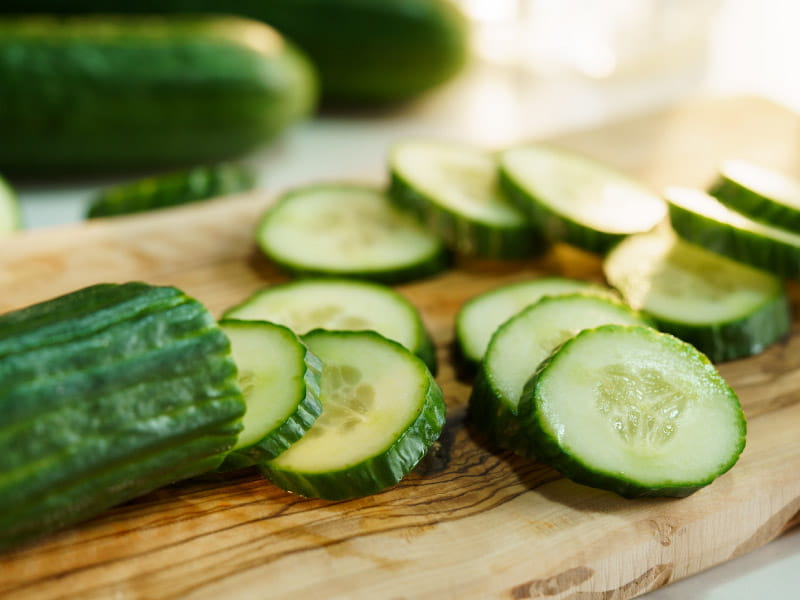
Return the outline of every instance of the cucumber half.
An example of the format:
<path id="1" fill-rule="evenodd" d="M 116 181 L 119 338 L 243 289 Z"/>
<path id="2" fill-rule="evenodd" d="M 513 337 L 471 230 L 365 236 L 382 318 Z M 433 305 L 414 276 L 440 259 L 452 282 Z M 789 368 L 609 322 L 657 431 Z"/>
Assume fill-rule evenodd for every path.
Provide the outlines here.
<path id="1" fill-rule="evenodd" d="M 541 145 L 525 145 L 506 150 L 500 154 L 500 181 L 510 200 L 527 215 L 542 233 L 552 241 L 565 242 L 592 252 L 604 253 L 627 235 L 651 230 L 666 217 L 667 209 L 663 200 L 635 181 L 616 171 L 587 158 Z"/>
<path id="2" fill-rule="evenodd" d="M 683 238 L 706 249 L 783 277 L 794 278 L 800 276 L 800 235 L 783 229 L 755 221 L 727 207 L 714 197 L 699 190 L 679 187 L 670 187 L 665 190 L 665 196 L 669 204 L 670 217 L 673 229 Z"/>
<path id="3" fill-rule="evenodd" d="M 583 331 L 566 342 L 545 361 L 525 387 L 519 406 L 520 430 L 529 440 L 537 456 L 576 482 L 612 491 L 626 497 L 645 496 L 685 496 L 710 483 L 734 465 L 745 446 L 746 422 L 736 394 L 718 373 L 708 359 L 692 346 L 668 334 L 640 326 L 606 325 Z"/>
<path id="4" fill-rule="evenodd" d="M 341 183 L 304 186 L 286 193 L 265 214 L 257 230 L 257 242 L 268 257 L 288 272 L 302 276 L 331 276 L 354 277 L 392 283 L 402 282 L 435 274 L 448 265 L 446 250 L 440 240 L 426 230 L 410 216 L 397 209 L 382 191 L 369 185 Z"/>
<path id="5" fill-rule="evenodd" d="M 390 195 L 398 205 L 412 211 L 428 229 L 443 239 L 453 250 L 466 255 L 488 258 L 512 259 L 529 257 L 540 253 L 543 248 L 542 241 L 523 215 L 504 198 L 497 185 L 497 163 L 492 153 L 470 146 L 451 142 L 414 140 L 405 140 L 394 145 L 390 153 Z"/>
<path id="6" fill-rule="evenodd" d="M 718 179 L 710 190 L 710 194 L 716 197 L 724 204 L 758 221 L 800 233 L 800 181 L 784 174 L 746 161 L 730 160 L 722 163 Z"/>
<path id="7" fill-rule="evenodd" d="M 534 456 L 525 438 L 519 435 L 520 424 L 517 418 L 519 399 L 525 384 L 540 364 L 556 346 L 583 329 L 609 323 L 628 324 L 647 324 L 646 320 L 630 308 L 615 300 L 578 293 L 544 297 L 504 323 L 492 337 L 477 375 L 469 401 L 471 422 L 484 432 L 491 441 L 500 447 L 513 450 L 521 454 Z"/>
<path id="8" fill-rule="evenodd" d="M 280 488 L 307 496 L 335 500 L 362 496 L 378 492 L 399 482 L 423 457 L 432 443 L 439 437 L 444 423 L 445 407 L 440 389 L 422 362 L 400 345 L 373 332 L 333 332 L 317 330 L 305 335 L 304 342 L 322 359 L 324 366 L 321 385 L 322 415 L 303 438 L 275 459 L 261 465 L 264 474 Z"/>
<path id="9" fill-rule="evenodd" d="M 671 333 L 692 344 L 715 362 L 736 359 L 756 354 L 788 333 L 791 326 L 789 304 L 782 282 L 770 274 L 705 250 L 680 239 L 669 230 L 631 236 L 613 249 L 605 259 L 603 269 L 610 284 L 618 289 L 627 303 L 650 316 L 661 330 Z"/>
<path id="10" fill-rule="evenodd" d="M 319 359 L 303 345 L 294 333 L 284 326 L 266 322 L 252 321 L 223 320 L 218 323 L 231 342 L 231 352 L 238 369 L 238 381 L 247 407 L 242 422 L 243 428 L 234 447 L 223 463 L 221 470 L 245 467 L 275 458 L 305 434 L 323 410 L 319 398 L 322 365 Z"/>
<path id="11" fill-rule="evenodd" d="M 20 228 L 21 217 L 17 198 L 14 192 L 1 176 L 0 178 L 0 237 L 10 234 Z"/>
<path id="12" fill-rule="evenodd" d="M 581 280 L 558 277 L 544 277 L 531 280 L 517 282 L 492 289 L 469 300 L 461 308 L 456 317 L 456 340 L 459 357 L 470 370 L 475 369 L 482 359 L 492 335 L 502 323 L 545 296 L 576 292 L 588 293 L 610 297 L 616 295 L 610 289 Z"/>
<path id="13" fill-rule="evenodd" d="M 435 375 L 437 364 L 435 347 L 418 311 L 406 298 L 396 291 L 382 284 L 353 280 L 324 278 L 300 280 L 274 286 L 258 291 L 241 304 L 226 311 L 222 317 L 230 319 L 270 321 L 287 326 L 297 334 L 302 335 L 314 329 L 343 330 L 373 330 L 388 338 L 396 341 L 421 358 Z"/>

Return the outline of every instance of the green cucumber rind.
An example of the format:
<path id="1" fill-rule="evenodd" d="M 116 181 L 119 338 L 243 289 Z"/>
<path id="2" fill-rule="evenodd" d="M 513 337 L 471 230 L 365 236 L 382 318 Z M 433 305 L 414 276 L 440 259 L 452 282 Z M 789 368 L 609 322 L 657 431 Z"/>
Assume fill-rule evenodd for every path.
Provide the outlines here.
<path id="1" fill-rule="evenodd" d="M 577 483 L 613 492 L 625 498 L 650 497 L 686 497 L 709 484 L 733 467 L 744 449 L 746 441 L 747 424 L 735 391 L 722 379 L 709 359 L 691 345 L 670 334 L 657 332 L 650 328 L 638 326 L 605 325 L 582 331 L 559 346 L 539 366 L 524 388 L 520 401 L 518 416 L 522 431 L 528 444 L 527 454 L 551 466 L 564 476 Z M 556 436 L 543 425 L 538 414 L 535 401 L 540 382 L 546 375 L 549 367 L 569 352 L 570 346 L 582 337 L 593 335 L 595 331 L 612 329 L 654 333 L 681 352 L 690 354 L 703 363 L 710 376 L 720 382 L 728 390 L 728 399 L 739 407 L 737 424 L 740 430 L 739 443 L 728 462 L 703 480 L 690 482 L 678 481 L 667 481 L 661 486 L 643 485 L 621 474 L 608 473 L 586 465 L 577 457 L 572 456 L 562 449 Z"/>
<path id="2" fill-rule="evenodd" d="M 309 497 L 331 500 L 344 500 L 378 493 L 400 482 L 419 462 L 425 455 L 430 447 L 440 436 L 444 425 L 446 409 L 441 389 L 422 361 L 398 343 L 383 337 L 374 332 L 357 332 L 363 334 L 376 336 L 402 349 L 410 359 L 417 361 L 420 369 L 427 381 L 423 403 L 414 421 L 387 449 L 357 464 L 341 470 L 310 474 L 281 469 L 273 461 L 259 465 L 262 472 L 271 482 L 282 489 Z M 354 332 L 339 332 L 346 335 Z M 314 335 L 313 331 L 306 335 Z"/>
<path id="3" fill-rule="evenodd" d="M 793 231 L 800 231 L 800 211 L 785 204 L 770 198 L 726 176 L 723 172 L 709 188 L 708 193 L 730 208 L 745 215 L 754 220 L 770 225 Z"/>
<path id="4" fill-rule="evenodd" d="M 426 194 L 420 192 L 400 174 L 393 170 L 390 174 L 389 197 L 400 207 L 411 212 L 430 231 L 441 237 L 450 248 L 456 252 L 465 255 L 493 259 L 522 259 L 540 255 L 546 250 L 542 239 L 530 225 L 524 222 L 514 226 L 505 226 L 487 223 L 464 216 L 455 211 L 443 206 Z"/>

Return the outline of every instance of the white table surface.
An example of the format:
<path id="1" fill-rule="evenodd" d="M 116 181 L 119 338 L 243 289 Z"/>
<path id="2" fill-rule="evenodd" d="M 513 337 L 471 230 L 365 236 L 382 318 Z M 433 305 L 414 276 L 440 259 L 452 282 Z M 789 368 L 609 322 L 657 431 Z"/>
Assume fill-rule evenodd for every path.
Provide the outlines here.
<path id="1" fill-rule="evenodd" d="M 545 77 L 517 67 L 490 65 L 478 60 L 455 81 L 420 100 L 392 111 L 354 112 L 350 114 L 322 114 L 295 127 L 262 151 L 247 158 L 260 174 L 260 187 L 276 190 L 318 179 L 381 178 L 385 171 L 385 156 L 390 142 L 401 137 L 416 136 L 453 138 L 498 147 L 523 139 L 540 138 L 663 106 L 683 97 L 699 94 L 759 93 L 800 112 L 800 34 L 800 4 L 790 0 L 730 0 L 721 4 L 720 12 L 709 34 L 709 50 L 704 61 L 670 76 L 613 79 L 603 82 L 563 74 Z M 800 598 L 800 528 L 743 557 L 645 595 L 652 600 L 700 599 L 719 600 Z M 45 227 L 81 220 L 93 192 L 117 180 L 94 180 L 26 183 L 18 186 L 26 228 Z"/>

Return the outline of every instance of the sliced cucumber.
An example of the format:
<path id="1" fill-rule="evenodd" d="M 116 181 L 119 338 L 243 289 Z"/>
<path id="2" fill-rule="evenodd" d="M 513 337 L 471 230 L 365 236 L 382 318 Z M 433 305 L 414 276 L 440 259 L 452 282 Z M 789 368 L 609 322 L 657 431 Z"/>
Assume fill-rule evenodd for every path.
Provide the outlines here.
<path id="1" fill-rule="evenodd" d="M 551 240 L 565 242 L 593 252 L 603 253 L 627 235 L 651 230 L 666 217 L 667 210 L 664 201 L 644 187 L 619 172 L 581 156 L 539 145 L 526 145 L 508 149 L 500 154 L 500 181 L 510 200 L 528 216 L 543 234 Z"/>
<path id="2" fill-rule="evenodd" d="M 525 384 L 540 364 L 556 346 L 583 329 L 609 323 L 626 324 L 648 324 L 646 320 L 630 308 L 615 300 L 578 293 L 544 297 L 504 323 L 492 336 L 476 378 L 469 401 L 471 421 L 497 445 L 530 456 L 530 448 L 525 437 L 521 438 L 517 416 L 519 399 Z"/>
<path id="3" fill-rule="evenodd" d="M 239 434 L 237 442 L 221 467 L 224 470 L 243 467 L 273 459 L 304 435 L 321 413 L 322 407 L 319 398 L 322 363 L 287 327 L 267 322 L 224 320 L 218 324 L 230 340 L 232 355 L 238 369 L 238 379 L 247 408 L 242 421 L 243 429 Z"/>
<path id="4" fill-rule="evenodd" d="M 686 240 L 707 249 L 783 277 L 795 278 L 800 276 L 800 235 L 772 226 L 755 221 L 727 207 L 715 198 L 699 190 L 679 187 L 672 187 L 665 190 L 665 196 L 669 204 L 670 217 L 673 229 Z"/>
<path id="5" fill-rule="evenodd" d="M 422 362 L 400 345 L 373 332 L 333 332 L 318 330 L 305 335 L 304 341 L 324 363 L 321 397 L 323 408 L 322 415 L 303 438 L 275 459 L 262 465 L 263 472 L 271 481 L 283 489 L 308 496 L 336 500 L 376 493 L 399 482 L 421 459 L 440 434 L 444 423 L 445 407 L 440 389 Z"/>
<path id="6" fill-rule="evenodd" d="M 437 237 L 427 231 L 410 216 L 397 209 L 382 191 L 369 185 L 351 184 L 318 184 L 303 187 L 290 191 L 265 213 L 257 232 L 257 240 L 264 253 L 278 265 L 293 274 L 303 276 L 316 275 L 354 277 L 394 283 L 432 275 L 444 269 L 448 262 L 445 248 Z"/>
<path id="7" fill-rule="evenodd" d="M 441 237 L 453 249 L 462 254 L 487 258 L 524 258 L 540 253 L 543 247 L 541 239 L 527 222 L 526 217 L 504 198 L 497 185 L 497 165 L 494 155 L 486 151 L 458 143 L 415 140 L 408 140 L 395 144 L 390 153 L 391 196 L 398 205 L 414 212 L 430 231 Z"/>
<path id="8" fill-rule="evenodd" d="M 477 367 L 483 357 L 492 335 L 503 322 L 546 295 L 555 295 L 573 292 L 582 292 L 612 297 L 616 294 L 610 289 L 581 280 L 558 277 L 544 277 L 536 279 L 517 282 L 492 289 L 469 300 L 461 307 L 456 317 L 456 341 L 459 358 L 464 361 L 469 369 Z"/>
<path id="9" fill-rule="evenodd" d="M 255 174 L 249 169 L 243 166 L 234 164 L 219 164 L 208 166 L 200 166 L 177 172 L 154 176 L 111 187 L 99 192 L 92 201 L 87 214 L 88 218 L 115 216 L 123 215 L 180 205 L 252 189 L 256 182 Z"/>
<path id="10" fill-rule="evenodd" d="M 21 220 L 19 207 L 17 198 L 14 192 L 1 176 L 0 179 L 0 237 L 3 237 L 19 229 Z"/>
<path id="11" fill-rule="evenodd" d="M 735 464 L 745 445 L 746 423 L 736 394 L 717 372 L 709 360 L 692 346 L 668 334 L 640 326 L 605 325 L 594 329 L 585 330 L 566 342 L 546 360 L 525 387 L 519 406 L 520 429 L 529 440 L 537 456 L 576 482 L 612 491 L 624 496 L 685 496 L 708 484 Z"/>
<path id="12" fill-rule="evenodd" d="M 316 328 L 335 330 L 373 330 L 390 339 L 397 341 L 422 359 L 435 375 L 437 362 L 435 348 L 418 311 L 406 298 L 394 290 L 381 284 L 353 280 L 327 279 L 300 280 L 278 285 L 258 291 L 242 303 L 224 312 L 224 318 L 269 321 L 285 325 L 300 336 Z"/>
<path id="13" fill-rule="evenodd" d="M 727 206 L 744 214 L 755 220 L 800 233 L 800 181 L 783 174 L 746 161 L 730 160 L 722 163 L 718 180 L 710 189 L 710 194 L 716 197 Z"/>
<path id="14" fill-rule="evenodd" d="M 659 329 L 671 333 L 692 344 L 716 362 L 749 356 L 759 352 L 788 333 L 792 325 L 788 300 L 781 281 L 772 275 L 708 251 L 680 239 L 669 230 L 630 236 L 613 249 L 605 259 L 603 269 L 610 284 L 619 290 L 626 302 L 634 308 L 643 311 L 653 319 Z"/>

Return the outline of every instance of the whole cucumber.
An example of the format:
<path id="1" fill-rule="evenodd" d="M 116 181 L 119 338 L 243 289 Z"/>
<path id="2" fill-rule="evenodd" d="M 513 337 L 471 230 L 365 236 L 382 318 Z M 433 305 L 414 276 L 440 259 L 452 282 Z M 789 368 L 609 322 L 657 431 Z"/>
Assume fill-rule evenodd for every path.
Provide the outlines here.
<path id="1" fill-rule="evenodd" d="M 413 97 L 446 81 L 460 69 L 467 56 L 468 36 L 467 20 L 451 0 L 3 0 L 0 12 L 102 13 L 228 13 L 258 19 L 271 25 L 306 51 L 318 68 L 324 98 L 329 101 L 357 103 L 398 101 Z"/>
<path id="2" fill-rule="evenodd" d="M 311 111 L 316 101 L 316 83 L 313 68 L 305 57 L 273 29 L 262 23 L 235 17 L 184 16 L 156 17 L 89 16 L 60 18 L 48 16 L 0 18 L 0 168 L 9 172 L 96 171 L 208 162 L 237 155 L 253 149 Z"/>

